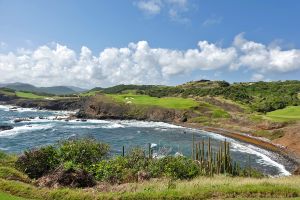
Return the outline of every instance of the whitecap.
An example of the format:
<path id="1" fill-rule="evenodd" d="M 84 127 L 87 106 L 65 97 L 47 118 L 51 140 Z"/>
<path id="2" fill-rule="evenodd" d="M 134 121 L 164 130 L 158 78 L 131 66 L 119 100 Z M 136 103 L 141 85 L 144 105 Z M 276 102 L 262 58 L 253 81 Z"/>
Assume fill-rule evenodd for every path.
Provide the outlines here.
<path id="1" fill-rule="evenodd" d="M 148 128 L 183 128 L 183 127 L 175 125 L 162 122 L 145 121 L 129 120 L 117 120 L 117 122 L 127 127 L 131 127 Z"/>
<path id="2" fill-rule="evenodd" d="M 286 170 L 285 166 L 271 159 L 272 155 L 271 155 L 272 153 L 268 151 L 258 147 L 248 144 L 243 145 L 236 142 L 232 142 L 231 145 L 231 151 L 235 151 L 255 155 L 259 157 L 260 158 L 256 160 L 256 162 L 262 165 L 272 166 L 277 168 L 278 169 L 280 173 L 279 176 L 288 176 L 292 174 L 290 172 Z"/>
<path id="3" fill-rule="evenodd" d="M 0 133 L 0 137 L 6 137 L 15 136 L 21 133 L 29 132 L 37 130 L 43 130 L 50 129 L 54 126 L 52 125 L 49 124 L 45 125 L 27 125 L 16 127 L 12 128 L 14 129 L 2 131 Z"/>
<path id="4" fill-rule="evenodd" d="M 13 107 L 11 105 L 0 105 L 0 110 L 8 111 Z"/>
<path id="5" fill-rule="evenodd" d="M 110 123 L 112 124 L 108 124 L 101 127 L 101 128 L 110 129 L 120 128 L 124 128 L 124 125 L 117 123 Z"/>

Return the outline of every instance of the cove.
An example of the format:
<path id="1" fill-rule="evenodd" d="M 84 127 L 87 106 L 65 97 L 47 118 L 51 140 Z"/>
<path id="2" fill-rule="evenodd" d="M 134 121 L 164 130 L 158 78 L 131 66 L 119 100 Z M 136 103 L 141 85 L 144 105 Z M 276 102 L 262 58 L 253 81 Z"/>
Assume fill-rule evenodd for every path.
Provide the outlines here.
<path id="1" fill-rule="evenodd" d="M 192 135 L 195 135 L 195 141 L 206 140 L 211 137 L 212 144 L 212 148 L 215 149 L 226 139 L 230 144 L 230 151 L 233 159 L 241 164 L 241 166 L 247 166 L 250 158 L 251 166 L 264 173 L 271 176 L 283 176 L 290 175 L 291 166 L 288 160 L 281 156 L 272 152 L 259 148 L 255 146 L 222 136 L 214 133 L 188 128 L 173 125 L 161 122 L 150 122 L 130 120 L 88 120 L 84 121 L 78 120 L 64 120 L 69 116 L 70 112 L 41 110 L 21 108 L 14 109 L 10 106 L 2 106 L 0 108 L 0 123 L 6 125 L 13 125 L 13 129 L 0 132 L 0 150 L 10 153 L 20 153 L 25 150 L 50 144 L 54 144 L 62 140 L 79 137 L 91 137 L 109 144 L 112 150 L 112 154 L 121 154 L 123 144 L 126 151 L 130 148 L 138 146 L 146 149 L 149 143 L 155 144 L 160 148 L 165 148 L 170 155 L 174 155 L 179 152 L 186 156 L 191 156 Z M 31 120 L 14 123 L 17 118 L 29 118 Z"/>

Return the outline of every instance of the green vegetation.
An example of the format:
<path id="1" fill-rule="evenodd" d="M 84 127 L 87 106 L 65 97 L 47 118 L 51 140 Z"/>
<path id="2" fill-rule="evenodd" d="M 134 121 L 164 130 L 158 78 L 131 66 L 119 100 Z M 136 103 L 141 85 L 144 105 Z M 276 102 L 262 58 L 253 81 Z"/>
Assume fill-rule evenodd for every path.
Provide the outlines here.
<path id="1" fill-rule="evenodd" d="M 97 94 L 102 93 L 100 91 L 92 90 L 89 91 L 81 93 L 80 94 L 81 97 L 95 96 Z"/>
<path id="2" fill-rule="evenodd" d="M 176 97 L 166 97 L 162 98 L 152 97 L 145 95 L 125 94 L 111 94 L 110 97 L 119 102 L 123 102 L 124 103 L 141 105 L 150 106 L 158 106 L 166 108 L 181 109 L 189 109 L 197 106 L 198 104 L 197 102 L 191 99 L 187 99 Z"/>
<path id="3" fill-rule="evenodd" d="M 80 181 L 81 187 L 88 187 L 81 183 L 88 180 L 92 184 L 94 179 L 111 183 L 118 183 L 135 182 L 141 178 L 145 180 L 152 178 L 156 178 L 169 177 L 173 179 L 191 179 L 197 176 L 211 176 L 224 173 L 233 176 L 262 176 L 250 168 L 241 169 L 236 163 L 232 161 L 229 151 L 229 143 L 225 142 L 217 152 L 213 152 L 210 145 L 210 138 L 207 144 L 203 139 L 202 145 L 193 143 L 193 159 L 180 156 L 176 157 L 169 156 L 159 159 L 153 159 L 150 146 L 148 152 L 143 149 L 136 148 L 132 149 L 120 156 L 113 157 L 108 157 L 109 149 L 109 145 L 90 139 L 81 139 L 77 140 L 71 140 L 60 143 L 56 146 L 48 146 L 37 149 L 26 151 L 19 157 L 15 163 L 16 168 L 29 176 L 30 178 L 37 179 L 44 176 L 48 176 L 61 177 L 55 179 L 60 185 L 71 186 L 64 180 L 71 180 L 72 185 L 79 185 L 73 182 Z M 25 181 L 26 177 L 23 177 L 15 171 L 10 171 L 5 168 L 2 172 L 14 173 L 18 179 L 13 179 Z M 0 177 L 5 178 L 5 175 Z"/>
<path id="4" fill-rule="evenodd" d="M 300 106 L 290 106 L 283 109 L 275 110 L 277 111 L 268 112 L 266 115 L 267 118 L 275 121 L 279 121 L 282 122 L 287 121 L 291 121 L 300 120 Z"/>
<path id="5" fill-rule="evenodd" d="M 0 177 L 0 198 L 15 199 L 72 200 L 76 200 L 83 199 L 87 200 L 102 199 L 179 199 L 208 199 L 215 198 L 219 199 L 232 198 L 264 198 L 262 197 L 275 198 L 300 197 L 300 177 L 268 178 L 250 178 L 232 177 L 229 171 L 224 175 L 214 175 L 214 178 L 198 175 L 202 175 L 203 171 L 199 169 L 198 161 L 206 158 L 196 153 L 196 149 L 201 153 L 201 148 L 195 144 L 195 155 L 198 160 L 197 162 L 185 157 L 166 157 L 162 159 L 155 159 L 149 158 L 151 153 L 138 148 L 132 149 L 123 156 L 106 157 L 107 148 L 103 148 L 104 143 L 99 143 L 90 139 L 84 139 L 80 140 L 63 142 L 51 147 L 45 147 L 35 150 L 43 152 L 43 156 L 46 155 L 53 158 L 43 159 L 48 165 L 58 158 L 65 165 L 58 165 L 56 170 L 48 172 L 45 180 L 57 181 L 60 185 L 68 187 L 40 187 L 36 186 L 39 180 L 33 184 L 22 179 L 11 179 L 6 175 Z M 90 177 L 89 174 L 80 173 L 79 169 L 88 159 L 95 160 L 89 165 L 85 166 L 99 182 L 96 187 L 87 189 L 71 188 L 73 183 L 77 181 L 81 183 L 87 180 L 92 181 L 94 179 L 86 179 L 83 177 Z M 0 170 L 5 169 L 3 173 L 10 173 L 13 171 L 23 177 L 27 176 L 16 170 L 11 163 L 16 157 L 0 153 Z M 40 157 L 32 157 L 32 162 L 29 167 L 34 167 L 35 163 L 41 166 Z M 224 161 L 229 159 L 228 148 L 228 143 L 224 149 Z M 101 149 L 99 158 L 95 159 L 96 153 L 101 145 Z M 61 158 L 60 152 L 69 155 L 67 158 Z M 85 187 L 85 185 L 75 185 L 75 187 Z M 204 162 L 209 162 L 213 160 L 209 159 Z M 60 151 L 63 145 L 64 151 Z M 53 153 L 53 149 L 58 153 Z M 63 185 L 63 183 L 68 183 L 68 185 Z M 73 148 L 74 152 L 70 153 Z"/>
<path id="6" fill-rule="evenodd" d="M 255 199 L 264 198 L 274 199 L 285 198 L 300 198 L 300 190 L 299 186 L 300 182 L 300 177 L 294 176 L 279 178 L 265 178 L 261 179 L 220 176 L 217 176 L 212 179 L 203 177 L 194 179 L 190 181 L 164 179 L 147 181 L 140 183 L 125 184 L 113 186 L 104 185 L 105 188 L 85 190 L 81 189 L 73 189 L 61 188 L 57 189 L 41 188 L 24 183 L 0 179 L 0 191 L 28 199 L 55 200 L 76 200 L 83 199 L 87 200 L 122 199 L 217 199 L 236 198 L 240 199 L 251 198 Z"/>
<path id="7" fill-rule="evenodd" d="M 5 200 L 26 200 L 24 198 L 13 196 L 12 195 L 1 192 L 0 193 L 0 199 Z"/>
<path id="8" fill-rule="evenodd" d="M 262 137 L 267 138 L 271 140 L 273 140 L 284 136 L 284 132 L 281 130 L 267 131 L 269 130 L 258 130 L 260 131 L 255 131 L 252 135 L 259 137 Z"/>
<path id="9" fill-rule="evenodd" d="M 3 94 L 9 96 L 15 96 L 15 91 L 11 89 L 7 88 L 0 88 L 0 94 Z"/>
<path id="10" fill-rule="evenodd" d="M 17 96 L 21 98 L 36 99 L 43 99 L 47 98 L 47 96 L 43 96 L 39 95 L 29 92 L 24 92 L 18 91 L 17 93 L 16 91 L 16 96 Z"/>
<path id="11" fill-rule="evenodd" d="M 183 84 L 184 85 L 172 86 L 146 85 L 119 85 L 107 88 L 101 88 L 93 90 L 82 95 L 95 95 L 95 91 L 99 91 L 105 93 L 105 94 L 124 95 L 129 92 L 136 95 L 147 95 L 160 98 L 163 97 L 204 97 L 208 96 L 225 98 L 241 105 L 248 110 L 265 113 L 290 106 L 300 105 L 299 95 L 300 91 L 300 81 L 288 81 L 266 82 L 240 83 L 229 84 L 227 81 L 217 81 L 201 80 L 199 81 L 194 81 Z M 116 98 L 122 101 L 124 101 L 121 96 Z"/>
<path id="12" fill-rule="evenodd" d="M 58 149 L 58 155 L 59 159 L 63 162 L 70 162 L 82 168 L 87 168 L 91 165 L 101 161 L 102 160 L 106 158 L 107 158 L 108 154 L 110 148 L 109 145 L 101 142 L 96 142 L 95 140 L 91 139 L 79 139 L 77 140 L 71 140 L 63 141 L 60 145 Z M 57 155 L 55 155 L 51 157 L 55 157 Z"/>

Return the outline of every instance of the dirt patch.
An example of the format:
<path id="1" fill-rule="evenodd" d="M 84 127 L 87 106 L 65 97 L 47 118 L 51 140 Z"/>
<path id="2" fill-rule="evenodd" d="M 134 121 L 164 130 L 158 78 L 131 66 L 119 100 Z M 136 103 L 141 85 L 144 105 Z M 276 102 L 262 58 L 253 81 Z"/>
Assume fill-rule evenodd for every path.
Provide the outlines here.
<path id="1" fill-rule="evenodd" d="M 280 138 L 274 140 L 273 142 L 280 144 L 286 147 L 288 151 L 292 152 L 293 153 L 298 157 L 300 162 L 300 122 L 298 122 L 298 123 L 287 126 L 282 129 L 284 132 L 284 136 Z"/>
<path id="2" fill-rule="evenodd" d="M 92 187 L 96 185 L 96 181 L 95 181 L 94 177 L 84 170 L 80 169 L 68 169 L 66 170 L 62 165 L 55 170 L 51 173 L 40 178 L 36 181 L 36 185 L 40 186 L 41 187 L 50 187 L 54 188 L 67 186 L 70 187 L 77 188 Z"/>

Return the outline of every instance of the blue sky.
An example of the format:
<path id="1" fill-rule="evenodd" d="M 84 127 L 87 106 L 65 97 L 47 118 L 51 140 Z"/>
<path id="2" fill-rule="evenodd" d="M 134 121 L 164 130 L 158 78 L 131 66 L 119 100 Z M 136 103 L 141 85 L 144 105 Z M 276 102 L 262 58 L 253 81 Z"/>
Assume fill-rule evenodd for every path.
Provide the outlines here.
<path id="1" fill-rule="evenodd" d="M 231 82 L 242 81 L 300 79 L 300 54 L 299 50 L 300 42 L 300 1 L 294 0 L 225 0 L 120 0 L 87 0 L 83 1 L 57 0 L 46 1 L 32 0 L 25 1 L 17 0 L 0 0 L 0 73 L 3 74 L 0 82 L 12 82 L 17 81 L 26 82 L 38 85 L 54 85 L 69 84 L 83 87 L 106 86 L 123 83 L 156 84 L 179 84 L 183 82 L 202 78 L 227 80 Z"/>

